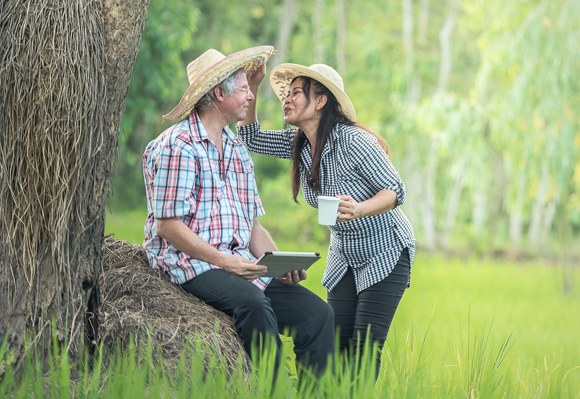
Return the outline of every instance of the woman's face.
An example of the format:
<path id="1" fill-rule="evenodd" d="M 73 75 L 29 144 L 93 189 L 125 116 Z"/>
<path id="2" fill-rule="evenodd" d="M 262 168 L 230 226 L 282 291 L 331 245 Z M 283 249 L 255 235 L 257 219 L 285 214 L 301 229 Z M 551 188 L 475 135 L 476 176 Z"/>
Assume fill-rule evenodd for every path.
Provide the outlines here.
<path id="1" fill-rule="evenodd" d="M 310 122 L 317 122 L 320 118 L 320 111 L 316 109 L 316 101 L 311 85 L 309 94 L 310 100 L 309 104 L 303 89 L 303 78 L 296 78 L 292 83 L 286 98 L 283 102 L 284 120 L 287 124 L 299 127 L 305 123 Z"/>

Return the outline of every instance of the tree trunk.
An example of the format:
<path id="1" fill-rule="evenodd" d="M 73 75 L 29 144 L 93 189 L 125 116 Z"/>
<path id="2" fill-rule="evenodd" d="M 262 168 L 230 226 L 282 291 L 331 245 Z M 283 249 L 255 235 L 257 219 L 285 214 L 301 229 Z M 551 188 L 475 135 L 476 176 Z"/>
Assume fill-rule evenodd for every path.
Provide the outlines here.
<path id="1" fill-rule="evenodd" d="M 276 50 L 276 54 L 272 58 L 270 62 L 271 68 L 272 68 L 282 62 L 286 62 L 287 58 L 290 40 L 296 14 L 297 0 L 284 0 L 282 11 L 280 15 L 279 31 L 275 46 Z"/>
<path id="2" fill-rule="evenodd" d="M 448 6 L 449 10 L 443 26 L 439 34 L 439 38 L 441 51 L 441 58 L 438 81 L 437 91 L 442 92 L 446 91 L 449 78 L 451 71 L 451 35 L 455 27 L 457 16 L 457 6 L 455 0 L 448 0 Z"/>
<path id="3" fill-rule="evenodd" d="M 487 200 L 485 188 L 483 187 L 476 189 L 473 198 L 472 221 L 472 233 L 478 234 L 482 232 L 486 220 L 487 210 Z"/>
<path id="4" fill-rule="evenodd" d="M 423 229 L 424 235 L 423 239 L 426 249 L 430 251 L 434 250 L 436 245 L 436 236 L 437 224 L 435 199 L 436 195 L 436 177 L 437 155 L 437 145 L 435 141 L 431 139 L 431 146 L 428 154 L 424 171 L 423 191 L 422 196 L 421 209 Z"/>
<path id="5" fill-rule="evenodd" d="M 522 219 L 524 200 L 525 200 L 526 178 L 525 171 L 522 169 L 519 179 L 517 190 L 516 201 L 512 209 L 509 210 L 509 230 L 511 242 L 517 247 L 521 244 L 521 241 L 523 229 L 523 219 Z"/>
<path id="6" fill-rule="evenodd" d="M 417 40 L 420 45 L 427 45 L 427 34 L 429 15 L 430 6 L 429 4 L 429 0 L 421 0 L 420 3 L 419 20 Z"/>
<path id="7" fill-rule="evenodd" d="M 546 164 L 543 164 L 540 180 L 532 208 L 532 212 L 530 217 L 529 238 L 533 248 L 537 248 L 537 245 L 540 244 L 542 221 L 546 203 L 547 193 L 547 188 L 549 185 L 549 173 Z"/>
<path id="8" fill-rule="evenodd" d="M 73 360 L 94 337 L 98 326 L 96 314 L 107 195 L 115 170 L 117 137 L 130 79 L 146 17 L 149 0 L 130 0 L 119 3 L 111 0 L 52 1 L 47 2 L 4 0 L 0 6 L 0 99 L 0 149 L 3 154 L 0 171 L 0 335 L 8 334 L 7 355 L 0 362 L 0 377 L 8 362 L 18 368 L 34 342 L 40 355 L 50 352 L 54 328 L 61 350 L 67 350 Z"/>
<path id="9" fill-rule="evenodd" d="M 415 70 L 415 60 L 413 34 L 414 28 L 413 23 L 412 0 L 402 0 L 402 35 L 403 47 L 405 55 L 406 77 L 407 78 L 406 89 L 406 103 L 413 105 L 417 104 L 420 98 L 420 91 L 421 81 Z"/>
<path id="10" fill-rule="evenodd" d="M 458 210 L 460 206 L 460 201 L 463 189 L 463 173 L 460 173 L 458 177 L 456 178 L 452 189 L 446 201 L 446 210 L 443 228 L 441 236 L 441 241 L 443 248 L 448 248 L 455 225 Z"/>
<path id="11" fill-rule="evenodd" d="M 313 31 L 314 47 L 314 63 L 324 63 L 324 55 L 325 49 L 323 39 L 324 41 L 323 17 L 325 0 L 316 0 L 313 11 L 312 22 Z"/>
<path id="12" fill-rule="evenodd" d="M 269 60 L 269 69 L 272 70 L 276 65 L 287 61 L 288 50 L 292 31 L 294 27 L 297 5 L 297 0 L 284 0 L 282 11 L 280 15 L 278 36 L 275 44 L 276 54 Z M 265 90 L 264 94 L 264 98 L 268 98 L 274 93 L 270 85 L 263 85 Z"/>
<path id="13" fill-rule="evenodd" d="M 346 19 L 345 0 L 336 0 L 335 7 L 336 5 L 336 24 L 337 28 L 336 35 L 336 53 L 337 69 L 340 74 L 343 74 L 346 70 L 346 50 L 345 52 L 347 26 Z"/>

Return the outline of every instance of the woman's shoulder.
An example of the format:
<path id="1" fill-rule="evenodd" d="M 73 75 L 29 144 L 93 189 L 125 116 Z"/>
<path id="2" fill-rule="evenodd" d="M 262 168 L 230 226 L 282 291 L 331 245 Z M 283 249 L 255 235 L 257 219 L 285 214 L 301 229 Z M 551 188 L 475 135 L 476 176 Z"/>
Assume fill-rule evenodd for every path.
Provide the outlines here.
<path id="1" fill-rule="evenodd" d="M 370 145 L 374 143 L 378 143 L 376 137 L 371 133 L 360 126 L 352 125 L 351 126 L 342 124 L 338 124 L 336 130 L 338 135 L 343 143 L 351 146 L 362 147 Z"/>

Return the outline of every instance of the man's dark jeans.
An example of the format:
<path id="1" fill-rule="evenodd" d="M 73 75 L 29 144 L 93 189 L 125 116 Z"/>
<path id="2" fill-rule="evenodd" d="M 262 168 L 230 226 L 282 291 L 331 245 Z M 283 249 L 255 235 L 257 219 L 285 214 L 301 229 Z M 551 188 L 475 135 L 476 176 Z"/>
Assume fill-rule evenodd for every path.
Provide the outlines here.
<path id="1" fill-rule="evenodd" d="M 335 347 L 334 316 L 332 308 L 318 296 L 300 285 L 286 285 L 273 278 L 264 293 L 250 282 L 221 269 L 216 269 L 205 272 L 180 286 L 187 291 L 217 309 L 233 317 L 235 327 L 247 353 L 251 355 L 252 340 L 256 335 L 271 336 L 275 340 L 277 349 L 276 368 L 280 366 L 280 342 L 279 333 L 287 329 L 291 332 L 297 361 L 308 367 L 312 367 L 315 373 L 319 374 L 325 370 L 329 354 L 333 356 Z"/>

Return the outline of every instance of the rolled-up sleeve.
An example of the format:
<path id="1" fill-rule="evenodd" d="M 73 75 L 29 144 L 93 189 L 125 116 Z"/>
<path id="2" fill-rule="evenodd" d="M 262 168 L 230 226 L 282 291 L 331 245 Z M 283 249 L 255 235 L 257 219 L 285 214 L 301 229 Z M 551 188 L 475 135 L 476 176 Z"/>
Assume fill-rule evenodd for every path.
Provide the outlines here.
<path id="1" fill-rule="evenodd" d="M 155 218 L 168 218 L 185 216 L 194 212 L 196 205 L 196 201 L 193 194 L 193 187 L 195 186 L 196 172 L 196 164 L 195 157 L 191 153 L 176 145 L 166 145 L 161 147 L 158 157 L 158 170 L 153 182 L 153 186 L 152 205 Z"/>
<path id="2" fill-rule="evenodd" d="M 358 172 L 365 180 L 369 186 L 373 188 L 376 192 L 387 189 L 395 192 L 397 196 L 397 202 L 396 206 L 404 204 L 406 197 L 406 188 L 398 173 L 384 150 L 372 134 L 365 133 L 365 134 L 356 135 L 353 139 L 351 152 L 353 164 L 357 165 Z"/>

